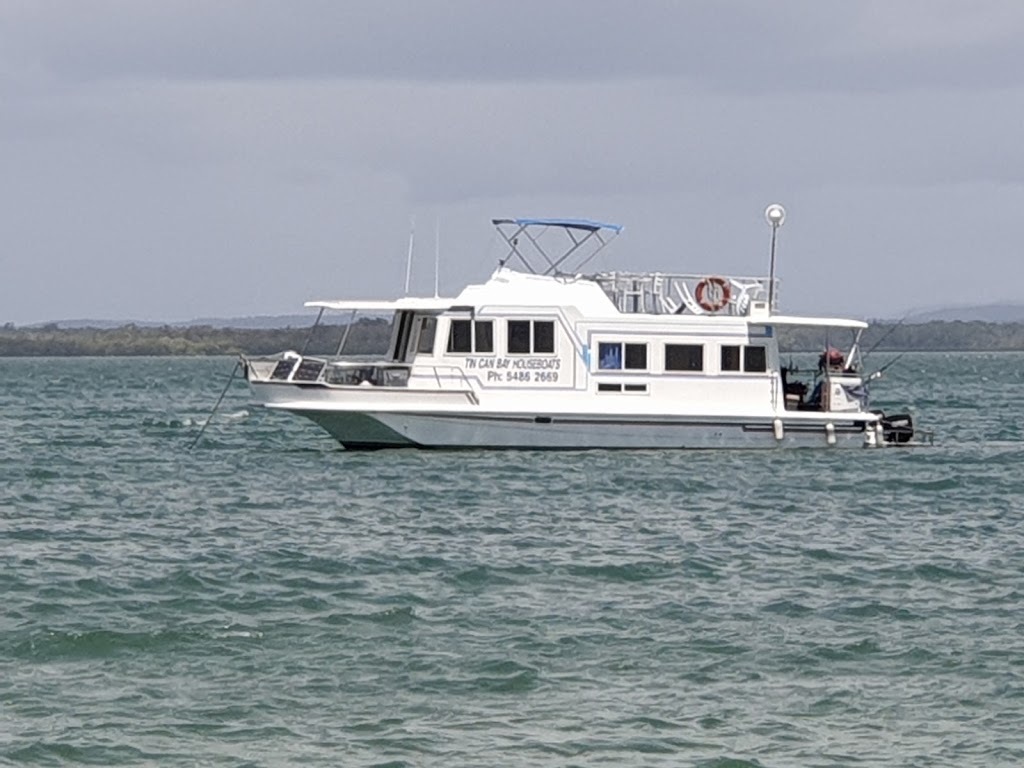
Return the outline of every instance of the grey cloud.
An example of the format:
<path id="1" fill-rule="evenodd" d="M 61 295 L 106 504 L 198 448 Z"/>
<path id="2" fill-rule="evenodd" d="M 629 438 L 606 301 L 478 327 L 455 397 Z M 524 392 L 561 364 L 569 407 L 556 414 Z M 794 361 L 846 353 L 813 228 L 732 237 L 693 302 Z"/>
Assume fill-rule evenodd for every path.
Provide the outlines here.
<path id="1" fill-rule="evenodd" d="M 672 2 L 664 0 L 630 3 L 596 0 L 586 2 L 525 0 L 513 4 L 472 0 L 357 2 L 314 0 L 298 3 L 260 1 L 149 3 L 111 0 L 63 5 L 29 5 L 5 14 L 16 21 L 3 45 L 38 58 L 40 65 L 62 78 L 278 79 L 309 78 L 475 81 L 601 81 L 675 77 L 749 92 L 818 89 L 894 90 L 917 87 L 989 87 L 1022 83 L 1024 56 L 1018 43 L 1024 31 L 1024 8 L 1011 0 L 991 0 L 977 4 L 937 0 L 930 2 L 844 2 L 825 0 L 773 3 L 752 0 Z"/>
<path id="2" fill-rule="evenodd" d="M 606 218 L 628 226 L 606 267 L 762 273 L 765 253 L 764 204 L 777 199 L 792 211 L 784 234 L 783 295 L 786 309 L 894 315 L 913 304 L 1011 298 L 1024 277 L 1014 226 L 1024 201 L 1024 104 L 1018 48 L 1024 6 L 998 2 L 637 3 L 599 3 L 144 3 L 6 4 L 0 7 L 0 199 L 6 214 L 0 261 L 0 322 L 79 316 L 167 318 L 290 311 L 312 295 L 392 295 L 401 284 L 409 214 L 416 212 L 427 231 L 435 214 L 443 220 L 443 286 L 450 290 L 485 276 L 495 260 L 486 250 L 491 215 L 562 215 Z"/>

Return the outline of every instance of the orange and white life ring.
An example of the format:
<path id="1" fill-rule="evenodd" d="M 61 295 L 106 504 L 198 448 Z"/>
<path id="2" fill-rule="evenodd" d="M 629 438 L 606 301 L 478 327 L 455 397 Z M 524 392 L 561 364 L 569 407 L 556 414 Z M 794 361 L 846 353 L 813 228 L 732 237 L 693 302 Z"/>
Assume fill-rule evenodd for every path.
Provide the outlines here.
<path id="1" fill-rule="evenodd" d="M 729 284 L 724 278 L 713 276 L 702 279 L 697 285 L 695 291 L 695 298 L 698 304 L 707 312 L 717 312 L 728 304 L 731 294 Z"/>

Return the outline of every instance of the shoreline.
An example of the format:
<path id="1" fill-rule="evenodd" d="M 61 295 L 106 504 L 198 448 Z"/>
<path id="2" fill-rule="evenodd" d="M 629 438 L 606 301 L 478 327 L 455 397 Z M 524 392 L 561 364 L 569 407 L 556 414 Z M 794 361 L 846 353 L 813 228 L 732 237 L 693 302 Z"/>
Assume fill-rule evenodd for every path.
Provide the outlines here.
<path id="1" fill-rule="evenodd" d="M 185 326 L 140 327 L 131 324 L 114 328 L 62 328 L 52 323 L 44 327 L 22 328 L 0 327 L 0 357 L 201 357 L 272 354 L 288 349 L 304 349 L 311 355 L 333 355 L 346 326 L 336 325 L 258 329 L 203 326 Z M 1024 352 L 1024 323 L 996 323 L 977 321 L 933 321 L 917 324 L 877 323 L 864 332 L 861 347 L 865 350 L 892 352 Z M 364 319 L 354 324 L 345 348 L 346 354 L 382 354 L 387 347 L 391 331 L 390 322 L 380 319 Z M 824 338 L 820 332 L 780 330 L 780 345 L 785 353 L 813 352 L 821 349 Z M 849 342 L 833 338 L 831 345 L 846 346 Z"/>

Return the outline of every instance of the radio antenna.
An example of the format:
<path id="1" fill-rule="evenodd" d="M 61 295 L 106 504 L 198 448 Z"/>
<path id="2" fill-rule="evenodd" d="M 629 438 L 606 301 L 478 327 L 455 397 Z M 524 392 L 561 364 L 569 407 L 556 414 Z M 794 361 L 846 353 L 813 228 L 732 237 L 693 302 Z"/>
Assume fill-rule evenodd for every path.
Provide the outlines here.
<path id="1" fill-rule="evenodd" d="M 405 295 L 409 295 L 410 286 L 415 230 L 415 216 L 412 216 L 410 222 L 410 230 L 405 281 Z"/>
<path id="2" fill-rule="evenodd" d="M 435 264 L 434 287 L 434 296 L 435 298 L 439 297 L 439 273 L 440 251 L 440 222 L 438 217 L 435 221 Z"/>

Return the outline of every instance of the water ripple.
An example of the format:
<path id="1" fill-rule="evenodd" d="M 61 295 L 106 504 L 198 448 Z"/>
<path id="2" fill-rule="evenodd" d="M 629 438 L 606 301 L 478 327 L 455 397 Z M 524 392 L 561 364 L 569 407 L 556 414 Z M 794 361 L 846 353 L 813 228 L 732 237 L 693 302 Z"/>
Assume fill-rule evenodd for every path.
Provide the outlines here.
<path id="1" fill-rule="evenodd" d="M 908 355 L 885 383 L 894 403 L 917 403 L 916 420 L 937 430 L 935 448 L 903 451 L 690 452 L 346 453 L 309 423 L 250 408 L 244 387 L 233 388 L 196 451 L 185 452 L 233 360 L 12 360 L 0 402 L 0 712 L 0 762 L 54 765 L 651 765 L 676 766 L 1018 765 L 1024 763 L 1024 601 L 1021 427 L 1006 416 L 1024 409 L 1020 355 Z"/>

